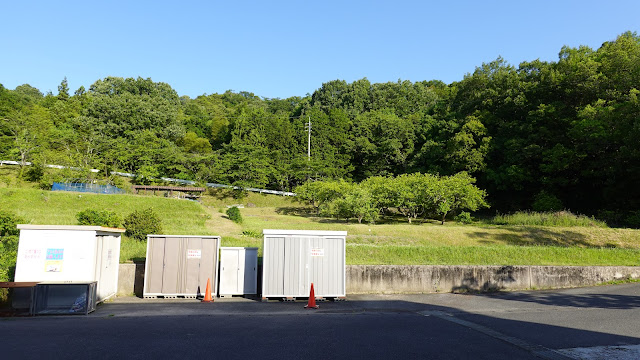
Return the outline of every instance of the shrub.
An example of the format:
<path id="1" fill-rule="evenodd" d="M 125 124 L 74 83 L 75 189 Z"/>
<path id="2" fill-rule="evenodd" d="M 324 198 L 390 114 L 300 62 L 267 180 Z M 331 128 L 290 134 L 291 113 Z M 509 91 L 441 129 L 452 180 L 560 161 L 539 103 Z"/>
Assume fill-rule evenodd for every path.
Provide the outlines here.
<path id="1" fill-rule="evenodd" d="M 242 223 L 243 220 L 239 209 L 236 207 L 234 206 L 228 209 L 227 209 L 226 213 L 230 220 L 231 220 L 236 223 Z"/>
<path id="2" fill-rule="evenodd" d="M 24 220 L 11 213 L 3 211 L 0 211 L 0 281 L 4 282 L 9 281 L 13 281 L 14 277 L 15 267 L 17 255 L 18 241 L 18 237 L 19 231 L 16 226 L 19 223 L 24 223 Z M 8 292 L 4 289 L 0 289 L 0 303 L 7 300 Z"/>
<path id="3" fill-rule="evenodd" d="M 636 211 L 633 211 L 628 214 L 625 219 L 625 221 L 628 226 L 636 228 L 640 228 L 640 210 Z"/>
<path id="4" fill-rule="evenodd" d="M 162 232 L 162 228 L 161 221 L 157 214 L 153 211 L 152 207 L 141 211 L 135 210 L 124 218 L 123 225 L 126 230 L 125 235 L 137 240 L 144 241 L 148 234 L 158 234 Z"/>
<path id="5" fill-rule="evenodd" d="M 539 212 L 556 211 L 561 211 L 564 207 L 561 201 L 554 194 L 550 194 L 543 190 L 536 195 L 533 202 L 532 207 L 533 210 Z"/>
<path id="6" fill-rule="evenodd" d="M 0 237 L 0 281 L 2 282 L 13 281 L 14 277 L 15 268 L 17 255 L 18 243 L 18 236 L 10 235 L 12 236 L 8 236 Z"/>
<path id="7" fill-rule="evenodd" d="M 492 221 L 493 224 L 502 225 L 545 226 L 556 226 L 569 227 L 573 226 L 590 227 L 608 227 L 606 223 L 589 216 L 574 214 L 568 211 L 562 211 L 558 212 L 516 212 L 512 214 L 499 214 L 494 217 Z"/>
<path id="8" fill-rule="evenodd" d="M 245 236 L 261 239 L 263 235 L 262 236 L 262 232 L 255 230 L 243 230 L 242 233 Z"/>
<path id="9" fill-rule="evenodd" d="M 106 210 L 101 211 L 92 209 L 87 209 L 77 213 L 76 217 L 80 225 L 91 225 L 111 227 L 119 227 L 121 222 L 120 217 L 114 212 Z"/>
<path id="10" fill-rule="evenodd" d="M 462 212 L 455 217 L 455 221 L 465 224 L 470 224 L 473 222 L 473 218 L 471 216 L 469 212 L 462 211 Z"/>
<path id="11" fill-rule="evenodd" d="M 38 182 L 43 178 L 45 174 L 44 167 L 40 165 L 32 164 L 23 174 L 23 178 L 28 181 L 33 182 Z"/>
<path id="12" fill-rule="evenodd" d="M 4 211 L 0 211 L 0 240 L 2 240 L 2 237 L 9 236 L 15 236 L 19 235 L 19 231 L 16 226 L 16 225 L 20 223 L 24 223 L 24 220 L 11 213 Z"/>
<path id="13" fill-rule="evenodd" d="M 599 210 L 597 213 L 596 217 L 601 220 L 606 222 L 609 226 L 619 226 L 623 223 L 622 218 L 623 220 L 623 213 L 619 211 L 607 210 Z"/>

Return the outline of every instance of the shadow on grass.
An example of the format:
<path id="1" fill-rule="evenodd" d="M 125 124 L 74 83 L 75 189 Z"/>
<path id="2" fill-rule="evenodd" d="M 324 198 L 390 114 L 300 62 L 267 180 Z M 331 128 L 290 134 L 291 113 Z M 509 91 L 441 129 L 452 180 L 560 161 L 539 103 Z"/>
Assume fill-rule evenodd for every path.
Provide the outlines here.
<path id="1" fill-rule="evenodd" d="M 473 232 L 469 234 L 470 237 L 478 239 L 480 243 L 489 244 L 502 244 L 522 246 L 555 246 L 568 247 L 572 246 L 591 247 L 601 247 L 595 246 L 586 240 L 586 235 L 568 230 L 552 230 L 543 228 L 531 227 L 523 227 L 521 228 L 503 228 L 509 233 L 498 234 L 479 231 Z"/>
<path id="2" fill-rule="evenodd" d="M 298 207 L 292 206 L 294 207 L 279 207 L 275 210 L 277 214 L 284 215 L 289 215 L 307 217 L 316 217 L 318 216 L 315 210 L 311 208 L 302 206 Z"/>

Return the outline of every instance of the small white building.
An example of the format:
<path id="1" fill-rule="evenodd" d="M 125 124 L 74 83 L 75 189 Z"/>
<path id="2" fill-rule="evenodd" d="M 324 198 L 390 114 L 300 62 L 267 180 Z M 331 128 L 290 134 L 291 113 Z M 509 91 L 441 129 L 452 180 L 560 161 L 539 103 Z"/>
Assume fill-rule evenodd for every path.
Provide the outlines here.
<path id="1" fill-rule="evenodd" d="M 220 297 L 225 297 L 235 295 L 253 295 L 257 294 L 257 278 L 258 256 L 258 248 L 252 247 L 220 247 L 220 278 L 219 293 Z"/>
<path id="2" fill-rule="evenodd" d="M 15 277 L 15 282 L 82 282 L 97 281 L 97 301 L 103 301 L 116 294 L 117 290 L 121 235 L 125 229 L 96 226 L 40 225 L 21 225 L 16 226 L 20 231 Z"/>

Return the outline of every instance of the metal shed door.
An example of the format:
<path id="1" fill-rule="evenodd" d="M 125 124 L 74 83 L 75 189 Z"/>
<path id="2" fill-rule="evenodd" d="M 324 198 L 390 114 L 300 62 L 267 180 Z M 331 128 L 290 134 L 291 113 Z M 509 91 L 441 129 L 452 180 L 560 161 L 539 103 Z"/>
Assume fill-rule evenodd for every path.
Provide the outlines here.
<path id="1" fill-rule="evenodd" d="M 344 240 L 339 238 L 310 238 L 310 256 L 309 260 L 310 274 L 310 281 L 314 283 L 314 289 L 317 296 L 338 296 L 344 294 Z"/>
<path id="2" fill-rule="evenodd" d="M 153 237 L 148 239 L 149 243 L 149 253 L 146 261 L 149 262 L 148 267 L 148 272 L 145 277 L 147 283 L 146 290 L 147 293 L 157 294 L 162 293 L 163 287 L 165 243 L 165 238 L 157 238 Z"/>
<path id="3" fill-rule="evenodd" d="M 244 265 L 243 269 L 244 275 L 244 279 L 243 288 L 241 289 L 243 294 L 257 294 L 257 249 L 248 249 L 243 251 Z"/>
<path id="4" fill-rule="evenodd" d="M 239 275 L 239 265 L 240 249 L 226 249 L 222 251 L 221 264 L 221 275 L 220 294 L 238 294 L 239 286 L 238 287 Z"/>
<path id="5" fill-rule="evenodd" d="M 97 298 L 100 300 L 112 295 L 118 290 L 114 287 L 116 280 L 114 277 L 115 273 L 112 269 L 112 267 L 117 265 L 119 259 L 114 261 L 113 257 L 114 257 L 112 246 L 115 241 L 113 236 L 102 235 L 100 236 L 96 236 L 97 240 L 97 246 L 98 256 L 100 257 L 99 268 L 97 268 L 96 279 L 98 281 L 97 286 Z"/>
<path id="6" fill-rule="evenodd" d="M 285 247 L 285 237 L 280 237 L 278 238 L 268 238 L 265 242 L 265 246 L 263 260 L 263 277 L 264 281 L 263 288 L 263 296 L 280 296 L 285 295 L 284 290 L 284 283 L 283 283 L 285 264 L 284 265 L 285 255 L 284 249 Z"/>
<path id="7" fill-rule="evenodd" d="M 310 287 L 309 276 L 309 237 L 289 237 L 285 238 L 284 253 L 284 295 L 287 296 L 299 297 L 308 296 Z"/>
<path id="8" fill-rule="evenodd" d="M 186 238 L 181 240 L 187 243 L 186 262 L 186 275 L 185 273 L 186 281 L 185 288 L 183 293 L 190 294 L 197 294 L 200 290 L 203 294 L 206 289 L 199 289 L 200 283 L 200 269 L 202 257 L 202 249 L 203 241 L 199 238 Z"/>
<path id="9" fill-rule="evenodd" d="M 180 245 L 183 242 L 178 239 L 165 239 L 164 244 L 164 268 L 162 274 L 162 289 L 159 293 L 168 294 L 175 294 L 179 293 L 178 284 L 178 279 L 185 255 Z"/>
<path id="10" fill-rule="evenodd" d="M 216 291 L 217 278 L 216 273 L 218 261 L 218 244 L 220 240 L 218 237 L 214 239 L 201 239 L 201 248 L 202 252 L 199 267 L 199 279 L 200 293 L 204 293 L 206 289 L 207 280 L 210 280 L 212 294 L 215 295 Z"/>

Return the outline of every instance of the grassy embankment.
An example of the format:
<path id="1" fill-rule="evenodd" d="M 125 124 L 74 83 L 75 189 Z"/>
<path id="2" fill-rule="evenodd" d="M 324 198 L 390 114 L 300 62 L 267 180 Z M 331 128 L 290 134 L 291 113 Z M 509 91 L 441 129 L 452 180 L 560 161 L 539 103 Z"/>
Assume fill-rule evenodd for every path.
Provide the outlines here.
<path id="1" fill-rule="evenodd" d="M 349 235 L 347 239 L 347 263 L 352 264 L 403 264 L 516 265 L 640 265 L 640 230 L 614 229 L 599 227 L 577 227 L 512 226 L 480 224 L 462 225 L 451 222 L 443 226 L 430 222 L 419 224 L 396 223 L 372 225 L 352 223 L 348 224 L 315 217 L 286 215 L 271 208 L 242 208 L 244 219 L 243 228 L 246 234 L 257 234 L 264 228 L 281 228 L 332 230 L 347 230 Z M 211 222 L 217 222 L 215 216 Z"/>
<path id="2" fill-rule="evenodd" d="M 221 197 L 204 196 L 201 204 L 190 201 L 138 195 L 101 195 L 43 191 L 34 189 L 0 187 L 0 209 L 11 211 L 32 224 L 76 224 L 75 213 L 88 208 L 113 210 L 123 217 L 135 209 L 153 208 L 163 220 L 164 234 L 195 234 L 222 235 L 222 246 L 262 246 L 261 231 L 266 228 L 321 230 L 346 230 L 349 234 L 347 240 L 347 264 L 448 264 L 539 265 L 640 265 L 640 230 L 614 229 L 598 226 L 533 226 L 493 225 L 486 223 L 463 225 L 450 222 L 443 226 L 428 221 L 410 225 L 399 220 L 375 225 L 349 223 L 316 217 L 289 198 L 267 195 L 251 194 L 243 200 Z M 146 244 L 123 238 L 121 262 L 145 257 Z M 225 216 L 226 205 L 242 204 L 246 207 L 240 210 L 245 222 L 239 225 L 232 222 Z"/>

